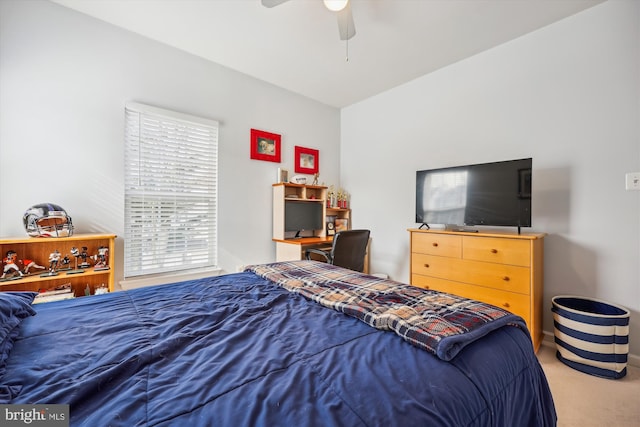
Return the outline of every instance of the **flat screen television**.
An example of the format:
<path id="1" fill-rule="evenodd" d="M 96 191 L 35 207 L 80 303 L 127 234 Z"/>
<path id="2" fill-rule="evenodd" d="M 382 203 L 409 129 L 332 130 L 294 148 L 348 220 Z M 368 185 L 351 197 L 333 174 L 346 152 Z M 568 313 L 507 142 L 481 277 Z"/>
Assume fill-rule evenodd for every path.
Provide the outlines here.
<path id="1" fill-rule="evenodd" d="M 443 224 L 449 229 L 462 231 L 467 226 L 506 226 L 521 227 L 531 227 L 532 187 L 532 158 L 487 163 L 416 171 L 416 210 L 415 221 L 429 227 L 430 224 Z"/>
<path id="2" fill-rule="evenodd" d="M 285 232 L 296 232 L 295 238 L 300 237 L 300 232 L 307 231 L 320 230 L 324 228 L 323 219 L 323 206 L 321 202 L 305 201 L 293 201 L 287 200 L 285 203 L 285 217 L 284 215 L 285 224 L 284 228 Z"/>

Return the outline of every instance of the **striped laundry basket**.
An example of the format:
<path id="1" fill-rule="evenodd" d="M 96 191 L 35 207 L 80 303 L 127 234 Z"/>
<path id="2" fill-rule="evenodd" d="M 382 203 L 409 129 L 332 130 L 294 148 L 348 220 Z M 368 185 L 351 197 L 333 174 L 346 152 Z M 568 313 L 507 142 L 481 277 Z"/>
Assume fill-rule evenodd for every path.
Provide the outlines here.
<path id="1" fill-rule="evenodd" d="M 582 297 L 564 295 L 553 297 L 552 302 L 552 309 L 554 320 L 554 332 L 557 351 L 557 358 L 568 366 L 585 373 L 601 377 L 618 379 L 625 376 L 629 348 L 628 343 L 630 313 L 627 309 L 600 300 Z"/>

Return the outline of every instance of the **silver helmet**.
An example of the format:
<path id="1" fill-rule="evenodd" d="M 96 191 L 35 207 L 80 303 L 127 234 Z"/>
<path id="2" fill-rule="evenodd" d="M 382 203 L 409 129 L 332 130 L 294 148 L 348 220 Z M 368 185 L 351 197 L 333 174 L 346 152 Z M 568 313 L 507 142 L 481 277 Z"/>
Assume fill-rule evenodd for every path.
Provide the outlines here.
<path id="1" fill-rule="evenodd" d="M 35 204 L 27 210 L 23 216 L 23 222 L 26 232 L 33 237 L 66 237 L 73 235 L 73 228 L 72 219 L 63 208 L 58 205 L 50 203 Z"/>

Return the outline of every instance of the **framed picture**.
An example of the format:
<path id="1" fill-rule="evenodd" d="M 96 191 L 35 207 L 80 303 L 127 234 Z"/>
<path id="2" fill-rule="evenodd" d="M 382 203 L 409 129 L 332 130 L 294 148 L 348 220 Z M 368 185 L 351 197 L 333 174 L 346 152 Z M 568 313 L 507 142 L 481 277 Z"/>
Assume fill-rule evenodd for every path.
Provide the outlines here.
<path id="1" fill-rule="evenodd" d="M 279 163 L 281 162 L 281 136 L 277 134 L 267 132 L 255 129 L 251 129 L 251 154 L 250 158 L 258 160 L 269 161 Z"/>
<path id="2" fill-rule="evenodd" d="M 335 221 L 335 230 L 336 232 L 349 230 L 348 229 L 348 219 L 344 218 L 336 218 Z"/>
<path id="3" fill-rule="evenodd" d="M 295 172 L 298 173 L 311 174 L 315 174 L 319 172 L 319 151 L 314 149 L 307 148 L 298 146 L 295 146 L 295 155 L 294 159 L 295 165 Z"/>
<path id="4" fill-rule="evenodd" d="M 277 182 L 280 183 L 284 183 L 288 182 L 289 178 L 288 177 L 288 170 L 283 168 L 278 168 L 277 171 Z"/>

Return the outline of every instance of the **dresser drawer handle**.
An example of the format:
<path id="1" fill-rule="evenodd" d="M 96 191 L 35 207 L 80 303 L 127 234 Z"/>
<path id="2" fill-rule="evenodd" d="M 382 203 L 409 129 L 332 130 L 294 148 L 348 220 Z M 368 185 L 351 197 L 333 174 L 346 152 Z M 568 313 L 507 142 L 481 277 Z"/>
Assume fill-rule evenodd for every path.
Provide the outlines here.
<path id="1" fill-rule="evenodd" d="M 432 245 L 432 246 L 437 247 L 438 247 L 438 243 L 437 242 L 433 242 Z"/>
<path id="2" fill-rule="evenodd" d="M 510 304 L 507 302 L 506 301 L 503 305 L 503 307 L 508 308 L 510 307 Z"/>
<path id="3" fill-rule="evenodd" d="M 502 279 L 502 280 L 507 281 L 511 280 L 510 279 L 508 276 L 504 276 Z"/>
<path id="4" fill-rule="evenodd" d="M 490 252 L 494 254 L 498 253 L 498 250 L 496 249 L 491 249 Z"/>
<path id="5" fill-rule="evenodd" d="M 424 266 L 425 268 L 429 268 L 430 267 L 429 264 L 425 263 Z"/>

